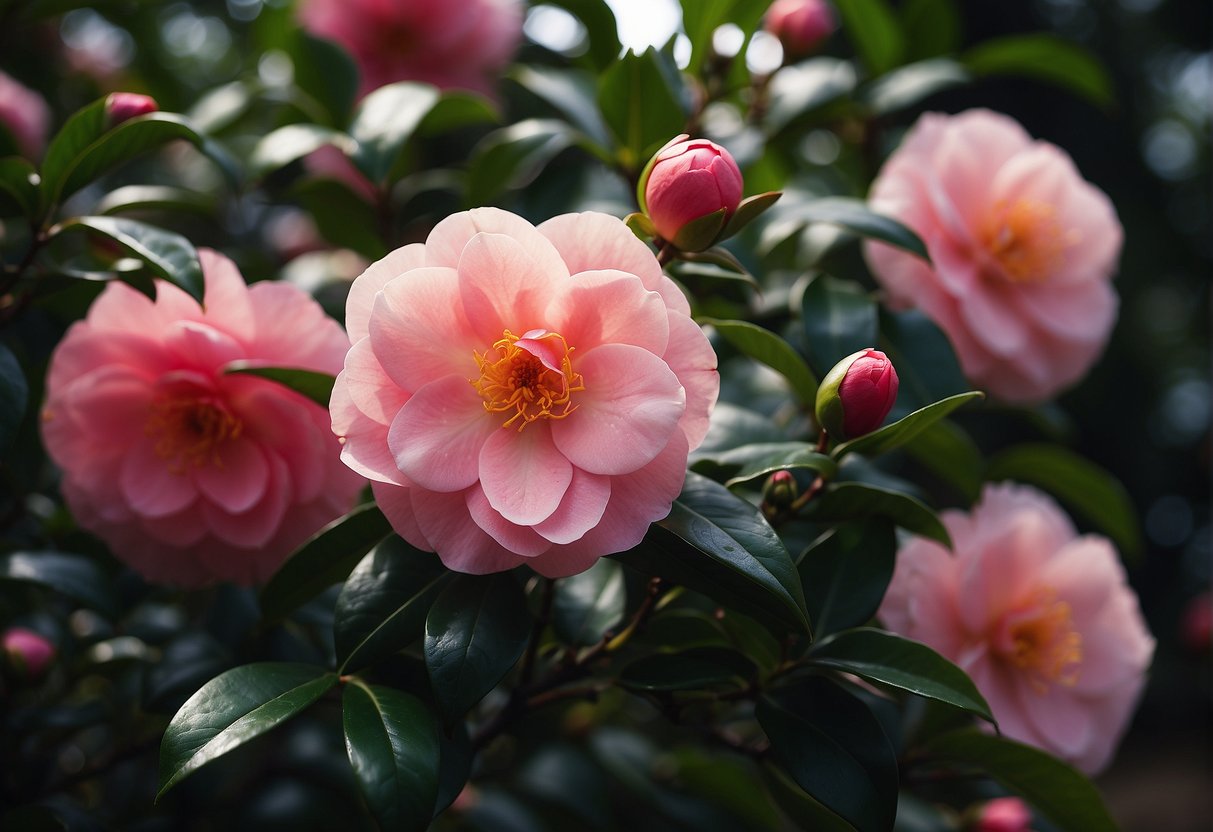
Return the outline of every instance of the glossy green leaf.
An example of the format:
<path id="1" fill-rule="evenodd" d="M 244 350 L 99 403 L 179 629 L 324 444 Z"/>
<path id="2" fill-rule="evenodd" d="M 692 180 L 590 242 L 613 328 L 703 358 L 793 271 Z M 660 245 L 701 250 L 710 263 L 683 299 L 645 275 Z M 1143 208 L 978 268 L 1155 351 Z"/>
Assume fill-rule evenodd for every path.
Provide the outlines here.
<path id="1" fill-rule="evenodd" d="M 286 367 L 252 366 L 246 361 L 236 361 L 228 364 L 223 372 L 260 377 L 277 383 L 301 395 L 327 410 L 335 381 L 335 377 L 326 373 L 303 369 Z"/>
<path id="2" fill-rule="evenodd" d="M 931 761 L 946 764 L 959 764 L 980 770 L 1023 797 L 1042 815 L 1063 832 L 1114 832 L 1118 827 L 1109 814 L 1096 787 L 1074 768 L 1042 751 L 1010 740 L 970 729 L 946 733 L 928 742 L 923 750 Z"/>
<path id="3" fill-rule="evenodd" d="M 438 791 L 440 758 L 439 730 L 431 714 L 422 702 L 409 694 L 392 688 L 366 684 L 356 679 L 345 686 L 343 697 L 343 724 L 348 756 L 361 792 L 381 829 L 423 832 L 430 824 Z"/>
<path id="4" fill-rule="evenodd" d="M 712 52 L 712 37 L 717 28 L 727 23 L 737 26 L 745 37 L 738 54 L 744 55 L 750 36 L 768 4 L 765 0 L 681 0 L 683 27 L 692 46 L 688 71 L 700 78 L 705 69 L 704 64 Z M 738 63 L 744 64 L 743 60 L 737 59 Z"/>
<path id="5" fill-rule="evenodd" d="M 490 203 L 505 190 L 521 188 L 532 181 L 553 158 L 576 142 L 576 134 L 565 122 L 554 119 L 528 119 L 497 130 L 487 135 L 475 146 L 469 165 L 465 201 L 470 207 Z"/>
<path id="6" fill-rule="evenodd" d="M 706 646 L 673 653 L 658 653 L 643 657 L 628 664 L 619 672 L 618 683 L 629 690 L 650 691 L 699 690 L 724 686 L 739 686 L 756 675 L 756 666 L 742 654 L 729 648 Z"/>
<path id="7" fill-rule="evenodd" d="M 273 621 L 283 618 L 331 585 L 345 580 L 355 566 L 369 550 L 385 538 L 391 531 L 390 524 L 375 504 L 369 502 L 327 525 L 298 548 L 267 583 L 259 595 L 263 619 Z"/>
<path id="8" fill-rule="evenodd" d="M 351 137 L 339 131 L 318 125 L 301 123 L 285 125 L 263 136 L 253 148 L 249 161 L 251 172 L 254 176 L 261 176 L 290 164 L 325 146 L 337 147 L 348 155 L 353 152 L 356 146 Z"/>
<path id="9" fill-rule="evenodd" d="M 640 54 L 629 53 L 602 74 L 599 84 L 598 102 L 607 125 L 622 147 L 620 160 L 625 168 L 638 171 L 659 148 L 682 131 L 686 117 L 682 99 L 681 77 L 671 58 L 651 48 Z"/>
<path id="10" fill-rule="evenodd" d="M 844 99 L 855 90 L 858 80 L 853 63 L 833 57 L 821 56 L 779 70 L 773 77 L 769 87 L 769 103 L 764 124 L 770 135 L 778 134 L 786 128 L 809 120 L 827 106 Z"/>
<path id="11" fill-rule="evenodd" d="M 292 718 L 338 683 L 337 675 L 317 667 L 297 663 L 269 662 L 236 667 L 211 680 L 185 703 L 171 720 L 161 744 L 158 799 L 178 782 L 205 764 Z"/>
<path id="12" fill-rule="evenodd" d="M 381 234 L 385 233 L 382 218 L 364 194 L 357 193 L 347 183 L 324 177 L 309 177 L 295 183 L 289 194 L 310 214 L 321 235 L 332 245 L 351 249 L 371 261 L 378 260 L 388 252 Z"/>
<path id="13" fill-rule="evenodd" d="M 842 29 L 853 42 L 870 75 L 880 75 L 894 68 L 902 61 L 906 48 L 905 37 L 898 19 L 887 0 L 834 0 L 842 18 Z"/>
<path id="14" fill-rule="evenodd" d="M 911 410 L 969 390 L 971 386 L 965 377 L 950 341 L 940 328 L 919 310 L 894 312 L 881 308 L 879 318 L 879 327 L 882 337 L 880 346 L 894 363 L 900 379 L 898 406 Z"/>
<path id="15" fill-rule="evenodd" d="M 619 40 L 617 22 L 611 6 L 603 0 L 545 0 L 545 4 L 564 9 L 579 19 L 586 29 L 589 42 L 588 57 L 592 66 L 600 72 L 615 62 L 621 53 L 622 47 Z"/>
<path id="16" fill-rule="evenodd" d="M 854 832 L 855 827 L 827 808 L 805 792 L 779 767 L 768 761 L 762 767 L 763 778 L 768 790 L 776 805 L 801 829 L 816 832 Z"/>
<path id="17" fill-rule="evenodd" d="M 933 58 L 907 65 L 894 70 L 878 79 L 864 91 L 863 99 L 873 116 L 885 116 L 920 104 L 927 98 L 937 93 L 969 82 L 971 77 L 967 70 L 960 64 L 948 58 Z"/>
<path id="18" fill-rule="evenodd" d="M 908 59 L 917 60 L 952 54 L 959 48 L 962 38 L 962 25 L 956 0 L 906 0 L 899 8 L 901 27 L 904 33 Z"/>
<path id="19" fill-rule="evenodd" d="M 976 502 L 980 494 L 985 464 L 980 450 L 974 441 L 960 428 L 948 421 L 939 421 L 929 426 L 904 446 L 904 450 L 919 464 L 950 485 L 969 503 Z"/>
<path id="20" fill-rule="evenodd" d="M 875 517 L 886 518 L 908 531 L 932 539 L 951 549 L 951 541 L 946 529 L 932 510 L 915 498 L 901 492 L 859 482 L 844 482 L 831 485 L 820 495 L 810 502 L 805 515 L 810 519 L 821 521 L 860 520 Z"/>
<path id="21" fill-rule="evenodd" d="M 871 682 L 885 684 L 923 697 L 940 701 L 974 714 L 992 723 L 994 719 L 987 702 L 964 671 L 926 645 L 885 631 L 868 628 L 860 628 L 842 632 L 814 644 L 809 655 L 809 663 L 856 675 Z"/>
<path id="22" fill-rule="evenodd" d="M 356 99 L 359 83 L 359 75 L 357 67 L 348 51 L 332 42 L 314 37 L 300 29 L 293 32 L 287 47 L 292 60 L 295 86 L 320 106 L 329 126 L 339 126 L 345 124 Z"/>
<path id="23" fill-rule="evenodd" d="M 924 242 L 914 231 L 897 220 L 872 211 L 863 200 L 844 197 L 826 197 L 801 203 L 794 208 L 792 216 L 806 223 L 826 223 L 838 226 L 852 233 L 896 247 L 929 261 L 929 255 Z"/>
<path id="24" fill-rule="evenodd" d="M 0 449 L 4 449 L 11 444 L 25 415 L 28 402 L 28 384 L 21 366 L 11 351 L 0 343 Z"/>
<path id="25" fill-rule="evenodd" d="M 216 200 L 212 196 L 172 186 L 156 185 L 130 185 L 115 189 L 100 200 L 95 207 L 96 214 L 113 215 L 133 211 L 164 211 L 187 212 L 211 217 L 216 211 Z"/>
<path id="26" fill-rule="evenodd" d="M 623 570 L 617 562 L 602 558 L 598 560 L 588 571 L 557 581 L 552 611 L 552 625 L 557 637 L 567 644 L 578 646 L 588 646 L 598 643 L 606 632 L 617 625 L 623 619 L 627 601 Z"/>
<path id="27" fill-rule="evenodd" d="M 440 94 L 436 88 L 426 84 L 404 81 L 378 88 L 363 99 L 350 124 L 349 132 L 357 145 L 351 158 L 355 165 L 374 183 L 385 183 L 404 146 L 413 135 L 425 117 L 438 102 Z"/>
<path id="28" fill-rule="evenodd" d="M 879 722 L 864 704 L 825 678 L 809 677 L 759 698 L 755 715 L 769 739 L 776 762 L 806 793 L 863 832 L 884 832 L 892 829 L 897 805 L 898 773 L 896 755 Z"/>
<path id="29" fill-rule="evenodd" d="M 71 116 L 60 130 L 50 140 L 40 168 L 43 193 L 49 198 L 59 193 L 77 158 L 85 152 L 106 130 L 106 97 L 102 97 L 79 110 Z"/>
<path id="30" fill-rule="evenodd" d="M 451 576 L 435 554 L 418 550 L 396 535 L 391 535 L 362 559 L 349 576 L 337 600 L 334 624 L 335 647 L 342 673 L 353 671 L 402 649 L 421 637 L 430 606 Z"/>
<path id="31" fill-rule="evenodd" d="M 466 722 L 461 721 L 451 728 L 450 732 L 440 732 L 440 765 L 438 775 L 438 792 L 434 808 L 435 818 L 449 807 L 463 791 L 469 779 L 474 758 L 474 753 Z"/>
<path id="32" fill-rule="evenodd" d="M 753 195 L 742 200 L 733 215 L 729 220 L 722 234 L 722 239 L 726 239 L 738 233 L 769 209 L 783 196 L 781 192 L 775 191 Z"/>
<path id="33" fill-rule="evenodd" d="M 713 318 L 702 318 L 699 323 L 713 326 L 722 337 L 744 354 L 774 369 L 788 380 L 794 392 L 804 405 L 811 406 L 816 397 L 818 381 L 809 367 L 796 351 L 781 337 L 770 331 L 744 321 L 730 321 Z"/>
<path id="34" fill-rule="evenodd" d="M 201 302 L 204 291 L 202 271 L 197 252 L 192 243 L 181 235 L 130 219 L 104 216 L 90 216 L 69 219 L 52 230 L 51 235 L 83 229 L 99 234 L 111 240 L 130 255 L 144 262 L 149 270 L 157 276 L 177 286 Z"/>
<path id="35" fill-rule="evenodd" d="M 433 603 L 425 622 L 424 655 L 432 686 L 441 710 L 449 722 L 459 719 L 483 698 L 512 668 L 526 647 L 532 626 L 523 591 L 510 573 L 499 573 L 485 576 L 457 575 Z"/>
<path id="36" fill-rule="evenodd" d="M 438 135 L 473 125 L 495 122 L 500 120 L 500 114 L 494 102 L 483 95 L 469 91 L 446 90 L 417 127 L 420 135 Z"/>
<path id="37" fill-rule="evenodd" d="M 813 471 L 827 479 L 833 479 L 837 473 L 837 464 L 829 456 L 817 452 L 814 447 L 803 443 L 787 443 L 791 445 L 802 445 L 802 447 L 789 453 L 785 450 L 775 450 L 763 456 L 756 458 L 742 466 L 737 472 L 725 482 L 726 487 L 731 487 L 757 479 L 764 478 L 779 470 L 801 469 Z M 764 446 L 742 446 L 750 448 L 758 448 Z M 766 447 L 780 448 L 779 445 Z"/>
<path id="38" fill-rule="evenodd" d="M 1080 95 L 1101 108 L 1109 109 L 1116 103 L 1111 79 L 1102 63 L 1089 52 L 1071 41 L 1052 34 L 1035 33 L 1024 35 L 1015 35 L 986 41 L 972 48 L 961 56 L 962 62 L 977 75 L 1008 75 L 1032 78 L 1052 84 Z"/>
<path id="39" fill-rule="evenodd" d="M 1034 485 L 1051 494 L 1076 513 L 1112 539 L 1125 556 L 1132 558 L 1139 556 L 1142 550 L 1142 538 L 1135 508 L 1123 485 L 1107 471 L 1074 452 L 1059 446 L 1041 443 L 1017 445 L 1000 453 L 990 460 L 985 473 L 986 480 L 1013 480 Z"/>
<path id="40" fill-rule="evenodd" d="M 20 157 L 13 156 L 0 158 L 0 192 L 8 197 L 26 218 L 32 219 L 37 216 L 40 200 L 38 184 L 40 180 L 36 170 L 30 162 Z"/>
<path id="41" fill-rule="evenodd" d="M 877 313 L 875 301 L 866 294 L 858 284 L 820 274 L 807 287 L 802 300 L 802 321 L 810 365 L 821 378 L 840 360 L 862 349 L 875 346 L 877 337 Z"/>
<path id="42" fill-rule="evenodd" d="M 112 582 L 101 567 L 93 560 L 83 556 L 47 551 L 17 551 L 0 556 L 0 581 L 34 583 L 60 593 L 110 617 L 116 617 L 120 608 L 112 590 Z"/>
<path id="43" fill-rule="evenodd" d="M 816 460 L 814 444 L 803 442 L 759 442 L 739 444 L 698 455 L 693 466 L 694 470 L 718 480 L 733 478 L 739 481 L 751 479 L 771 467 L 779 468 L 780 464 L 795 457 L 802 457 L 810 461 Z M 837 474 L 837 466 L 831 458 L 819 455 L 830 461 L 821 463 L 829 479 Z M 790 464 L 786 467 L 796 467 Z"/>
<path id="44" fill-rule="evenodd" d="M 803 553 L 798 565 L 811 618 L 818 638 L 828 634 L 867 623 L 877 612 L 894 571 L 897 542 L 894 527 L 890 521 L 878 518 L 841 524 L 818 539 Z"/>
<path id="45" fill-rule="evenodd" d="M 595 76 L 587 72 L 534 65 L 517 65 L 509 76 L 521 86 L 553 107 L 565 117 L 569 123 L 600 145 L 608 148 L 611 144 L 611 138 L 598 107 L 596 96 Z"/>
<path id="46" fill-rule="evenodd" d="M 895 422 L 870 433 L 837 445 L 831 454 L 838 460 L 849 453 L 858 453 L 871 457 L 886 453 L 914 440 L 919 434 L 963 405 L 976 400 L 984 399 L 984 392 L 974 391 L 953 396 L 926 406 Z"/>

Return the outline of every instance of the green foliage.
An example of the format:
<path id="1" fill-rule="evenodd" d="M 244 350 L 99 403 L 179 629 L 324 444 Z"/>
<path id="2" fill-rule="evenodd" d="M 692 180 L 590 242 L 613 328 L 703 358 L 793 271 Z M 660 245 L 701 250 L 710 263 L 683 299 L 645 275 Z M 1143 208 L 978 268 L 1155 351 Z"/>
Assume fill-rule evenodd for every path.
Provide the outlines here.
<path id="1" fill-rule="evenodd" d="M 29 393 L 28 384 L 21 367 L 13 353 L 5 346 L 0 343 L 0 449 L 7 447 L 13 440 L 25 414 L 28 403 Z"/>
<path id="2" fill-rule="evenodd" d="M 125 253 L 142 261 L 151 273 L 185 291 L 201 303 L 204 291 L 203 276 L 196 249 L 190 241 L 181 235 L 130 219 L 99 216 L 73 218 L 52 229 L 52 235 L 83 230 L 93 233 L 114 243 Z M 124 278 L 131 273 L 118 273 Z"/>
<path id="3" fill-rule="evenodd" d="M 1104 66 L 1084 48 L 1052 34 L 1036 34 L 1011 36 L 987 41 L 972 48 L 962 55 L 962 62 L 978 76 L 999 75 L 1019 75 L 1044 81 L 1078 94 L 1097 106 L 1106 109 L 1114 106 L 1115 98 L 1111 81 Z"/>
<path id="4" fill-rule="evenodd" d="M 884 519 L 867 519 L 839 524 L 808 547 L 797 561 L 811 618 L 818 637 L 867 623 L 876 613 L 893 573 L 897 543 L 892 522 Z"/>

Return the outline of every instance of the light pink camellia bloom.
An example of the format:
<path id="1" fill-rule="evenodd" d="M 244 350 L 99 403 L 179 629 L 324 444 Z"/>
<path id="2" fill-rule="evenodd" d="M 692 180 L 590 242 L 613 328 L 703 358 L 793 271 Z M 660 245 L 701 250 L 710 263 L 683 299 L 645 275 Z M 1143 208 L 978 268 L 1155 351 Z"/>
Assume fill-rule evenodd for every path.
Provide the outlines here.
<path id="1" fill-rule="evenodd" d="M 490 94 L 501 70 L 509 63 L 522 40 L 523 2 L 515 0 L 303 0 L 298 13 L 304 28 L 314 35 L 339 43 L 353 55 L 361 74 L 361 95 L 392 82 L 408 80 L 430 83 L 443 89 L 465 89 Z"/>
<path id="2" fill-rule="evenodd" d="M 347 305 L 347 328 L 353 344 L 331 398 L 333 429 L 344 440 L 343 460 L 371 481 L 378 503 L 399 534 L 416 547 L 436 552 L 449 569 L 485 574 L 526 564 L 551 578 L 583 572 L 600 557 L 637 545 L 652 522 L 665 516 L 683 484 L 688 452 L 702 441 L 719 386 L 715 355 L 678 288 L 662 272 L 652 252 L 618 218 L 596 213 L 566 214 L 536 226 L 498 209 L 482 208 L 448 217 L 435 227 L 425 243 L 402 247 L 371 266 L 352 286 Z"/>
<path id="3" fill-rule="evenodd" d="M 20 153 L 29 159 L 37 160 L 44 150 L 51 119 L 50 110 L 44 98 L 36 92 L 26 87 L 5 73 L 0 72 L 0 126 L 11 133 Z"/>
<path id="4" fill-rule="evenodd" d="M 350 508 L 364 482 L 344 466 L 324 408 L 275 382 L 245 374 L 224 374 L 235 362 L 306 369 L 334 374 L 340 371 L 348 342 L 340 327 L 307 294 L 285 283 L 263 282 L 248 288 L 232 261 L 210 250 L 200 251 L 205 280 L 204 308 L 178 288 L 158 280 L 156 302 L 123 284 L 111 283 L 93 304 L 86 319 L 73 325 L 52 356 L 41 427 L 49 455 L 63 469 L 62 492 L 80 525 L 102 537 L 116 556 L 153 581 L 194 588 L 220 579 L 248 585 L 264 581 L 299 543 Z"/>
<path id="5" fill-rule="evenodd" d="M 878 615 L 881 621 L 895 633 L 926 643 L 966 671 L 986 699 L 1004 735 L 1044 749 L 1088 773 L 1098 772 L 1109 760 L 1129 720 L 1143 686 L 1154 645 L 1117 555 L 1106 538 L 1076 535 L 1073 525 L 1052 500 L 1027 486 L 988 485 L 972 514 L 948 510 L 941 515 L 953 541 L 954 553 L 927 539 L 913 538 L 899 550 L 894 576 Z"/>
<path id="6" fill-rule="evenodd" d="M 1035 403 L 1051 397 L 1080 379 L 1100 355 L 1117 316 L 1118 300 L 1109 280 L 1117 265 L 1123 232 L 1108 196 L 1082 179 L 1069 156 L 1052 144 L 1033 140 L 1012 118 L 985 110 L 973 110 L 954 116 L 931 113 L 920 118 L 874 181 L 869 202 L 874 210 L 901 220 L 923 237 L 934 266 L 906 252 L 870 242 L 864 247 L 868 263 L 895 307 L 918 307 L 949 335 L 965 373 L 977 386 L 1010 403 Z"/>
<path id="7" fill-rule="evenodd" d="M 837 26 L 833 9 L 826 0 L 776 0 L 765 15 L 764 28 L 779 40 L 787 56 L 794 59 L 810 55 Z"/>

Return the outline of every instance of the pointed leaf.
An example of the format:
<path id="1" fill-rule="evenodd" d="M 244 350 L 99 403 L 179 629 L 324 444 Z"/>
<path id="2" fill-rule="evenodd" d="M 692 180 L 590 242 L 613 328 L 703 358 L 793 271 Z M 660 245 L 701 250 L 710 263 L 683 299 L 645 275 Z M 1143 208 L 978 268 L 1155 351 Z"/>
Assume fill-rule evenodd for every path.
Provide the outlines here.
<path id="1" fill-rule="evenodd" d="M 0 556 L 0 581 L 35 583 L 58 592 L 110 617 L 116 616 L 120 609 L 112 590 L 112 582 L 103 569 L 92 559 L 82 556 L 50 551 L 17 551 Z"/>
<path id="2" fill-rule="evenodd" d="M 802 203 L 788 215 L 809 224 L 818 222 L 833 224 L 860 236 L 880 241 L 909 252 L 929 261 L 929 254 L 923 241 L 914 231 L 895 219 L 873 212 L 864 201 L 845 197 L 827 197 Z"/>
<path id="3" fill-rule="evenodd" d="M 363 100 L 353 118 L 349 132 L 358 145 L 351 160 L 373 183 L 385 183 L 401 151 L 426 116 L 439 100 L 440 94 L 436 88 L 426 84 L 404 81 L 378 88 Z"/>
<path id="4" fill-rule="evenodd" d="M 810 502 L 805 516 L 810 519 L 821 521 L 855 520 L 876 517 L 884 517 L 911 532 L 934 540 L 951 549 L 951 541 L 946 529 L 933 511 L 919 500 L 904 493 L 858 482 L 844 482 L 831 485 L 827 490 Z"/>
<path id="5" fill-rule="evenodd" d="M 330 126 L 337 126 L 345 124 L 357 95 L 359 82 L 358 68 L 350 54 L 335 43 L 312 36 L 298 28 L 293 34 L 286 46 L 294 68 L 294 84 L 319 105 Z"/>
<path id="6" fill-rule="evenodd" d="M 568 70 L 536 65 L 519 65 L 511 70 L 509 77 L 527 90 L 559 111 L 567 121 L 603 147 L 611 147 L 611 138 L 596 101 L 595 75 L 579 70 Z M 612 58 L 612 63 L 617 57 L 617 52 Z"/>
<path id="7" fill-rule="evenodd" d="M 802 320 L 810 365 L 820 377 L 826 375 L 838 361 L 858 351 L 875 345 L 877 337 L 877 312 L 875 303 L 855 282 L 839 280 L 823 274 L 816 277 L 806 289 L 802 303 Z"/>
<path id="8" fill-rule="evenodd" d="M 934 94 L 969 82 L 972 78 L 962 65 L 948 58 L 933 58 L 901 67 L 880 78 L 865 90 L 863 97 L 873 115 L 879 118 L 919 104 Z"/>
<path id="9" fill-rule="evenodd" d="M 906 48 L 905 37 L 895 13 L 886 0 L 834 0 L 843 20 L 842 28 L 852 40 L 870 75 L 880 75 L 894 68 L 901 62 Z"/>
<path id="10" fill-rule="evenodd" d="M 837 445 L 831 455 L 837 460 L 849 453 L 858 453 L 871 457 L 886 453 L 914 440 L 919 434 L 960 407 L 972 401 L 983 399 L 986 395 L 978 390 L 953 396 L 920 409 L 902 419 L 868 434 Z"/>
<path id="11" fill-rule="evenodd" d="M 224 372 L 255 376 L 272 380 L 328 409 L 335 377 L 326 373 L 297 368 L 264 366 L 255 366 L 244 360 L 231 363 L 225 367 Z"/>
<path id="12" fill-rule="evenodd" d="M 788 380 L 794 392 L 804 405 L 811 406 L 817 394 L 818 380 L 803 359 L 783 338 L 768 330 L 744 321 L 729 321 L 712 318 L 702 318 L 699 323 L 715 327 L 722 337 L 744 354 L 774 369 Z"/>
<path id="13" fill-rule="evenodd" d="M 623 149 L 620 159 L 626 169 L 638 171 L 653 153 L 671 138 L 681 132 L 686 116 L 684 108 L 681 76 L 671 58 L 651 48 L 640 54 L 629 53 L 602 74 L 599 84 L 598 103 L 607 124 Z"/>
<path id="14" fill-rule="evenodd" d="M 971 437 L 963 430 L 947 420 L 934 423 L 916 436 L 904 449 L 917 463 L 951 486 L 970 504 L 978 500 L 982 486 L 985 463 L 980 450 Z"/>
<path id="15" fill-rule="evenodd" d="M 748 197 L 741 202 L 722 233 L 721 238 L 726 239 L 738 233 L 780 199 L 782 192 L 768 192 Z"/>
<path id="16" fill-rule="evenodd" d="M 181 235 L 130 219 L 98 216 L 71 218 L 52 230 L 51 235 L 85 228 L 109 238 L 132 256 L 144 262 L 151 272 L 177 286 L 201 302 L 204 291 L 202 271 L 197 252 L 192 243 Z"/>
<path id="17" fill-rule="evenodd" d="M 216 210 L 216 199 L 209 195 L 177 187 L 157 185 L 131 185 L 117 188 L 98 201 L 94 210 L 97 214 L 112 215 L 130 211 L 141 211 L 152 210 L 188 212 L 212 217 Z"/>
<path id="18" fill-rule="evenodd" d="M 897 544 L 894 527 L 889 520 L 875 518 L 842 524 L 818 538 L 802 555 L 798 564 L 810 613 L 818 638 L 828 634 L 867 623 L 877 612 L 893 574 Z"/>
<path id="19" fill-rule="evenodd" d="M 356 146 L 351 137 L 339 131 L 313 124 L 290 124 L 279 128 L 262 137 L 254 147 L 249 160 L 250 172 L 255 176 L 261 176 L 290 164 L 325 146 L 331 145 L 340 149 L 348 155 L 353 152 Z"/>
<path id="20" fill-rule="evenodd" d="M 806 122 L 825 107 L 841 100 L 854 91 L 858 80 L 853 62 L 822 55 L 794 65 L 782 67 L 773 77 L 769 89 L 769 102 L 765 122 L 768 134 L 776 135 L 791 125 Z"/>
<path id="21" fill-rule="evenodd" d="M 785 450 L 777 450 L 753 459 L 742 466 L 740 470 L 725 482 L 725 486 L 729 488 L 757 479 L 764 478 L 779 470 L 801 469 L 814 471 L 828 480 L 834 478 L 837 473 L 837 465 L 830 457 L 816 451 L 813 446 L 803 443 L 789 443 L 803 446 L 789 453 Z M 764 446 L 744 446 L 751 448 L 759 448 Z M 779 448 L 779 445 L 766 446 Z"/>
<path id="22" fill-rule="evenodd" d="M 986 41 L 972 48 L 961 56 L 962 62 L 977 75 L 1014 75 L 1038 79 L 1069 90 L 1084 97 L 1094 104 L 1106 110 L 1116 104 L 1111 80 L 1105 67 L 1091 53 L 1072 42 L 1052 34 L 1035 33 L 1024 35 L 1014 35 Z"/>
<path id="23" fill-rule="evenodd" d="M 556 584 L 552 615 L 552 622 L 556 635 L 565 643 L 576 646 L 588 646 L 598 643 L 606 632 L 623 620 L 627 601 L 623 570 L 617 562 L 603 558 L 598 560 L 588 571 L 560 580 Z"/>
<path id="24" fill-rule="evenodd" d="M 484 137 L 473 150 L 469 164 L 465 202 L 470 206 L 490 203 L 503 191 L 522 187 L 531 182 L 553 158 L 576 142 L 578 134 L 563 121 L 554 119 L 528 119 L 497 130 Z"/>
<path id="25" fill-rule="evenodd" d="M 26 218 L 32 219 L 37 216 L 40 200 L 38 184 L 40 180 L 36 170 L 30 162 L 19 156 L 0 158 L 0 191 L 9 196 Z"/>

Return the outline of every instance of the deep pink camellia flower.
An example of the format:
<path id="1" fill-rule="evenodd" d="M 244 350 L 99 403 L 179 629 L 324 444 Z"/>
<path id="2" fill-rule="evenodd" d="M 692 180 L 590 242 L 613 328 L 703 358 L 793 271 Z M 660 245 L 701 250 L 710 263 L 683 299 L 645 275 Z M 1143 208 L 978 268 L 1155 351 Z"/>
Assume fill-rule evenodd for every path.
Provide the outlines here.
<path id="1" fill-rule="evenodd" d="M 42 678 L 48 670 L 56 655 L 55 647 L 46 637 L 34 631 L 20 627 L 12 627 L 5 631 L 0 641 L 4 652 L 8 657 L 9 662 L 22 677 L 28 680 L 35 681 Z"/>
<path id="2" fill-rule="evenodd" d="M 948 334 L 965 374 L 978 386 L 1007 402 L 1032 403 L 1048 399 L 1080 379 L 1100 355 L 1116 319 L 1118 300 L 1109 280 L 1117 264 L 1123 233 L 1108 196 L 1082 179 L 1069 156 L 1052 144 L 1033 140 L 1013 119 L 987 110 L 973 110 L 954 116 L 932 113 L 922 116 L 884 166 L 871 189 L 871 208 L 906 223 L 923 238 L 933 263 L 880 243 L 865 243 L 867 261 L 895 307 L 918 307 Z"/>
<path id="3" fill-rule="evenodd" d="M 502 69 L 510 62 L 521 41 L 524 4 L 516 0 L 304 0 L 298 12 L 301 23 L 311 34 L 337 42 L 352 54 L 361 72 L 361 95 L 392 82 L 409 80 L 429 83 L 444 89 L 464 89 L 490 94 Z"/>
<path id="4" fill-rule="evenodd" d="M 709 246 L 737 209 L 743 193 L 743 179 L 737 164 L 728 150 L 706 139 L 688 139 L 685 134 L 672 140 L 652 158 L 640 183 L 641 208 L 652 221 L 659 236 L 684 250 L 700 250 Z M 707 230 L 702 239 L 691 240 L 683 239 L 688 223 L 722 211 L 717 227 Z"/>
<path id="5" fill-rule="evenodd" d="M 794 59 L 806 56 L 815 51 L 824 39 L 836 29 L 836 21 L 833 9 L 826 0 L 776 0 L 767 12 L 764 24 L 765 30 L 778 38 L 787 56 Z"/>
<path id="6" fill-rule="evenodd" d="M 0 72 L 0 126 L 11 134 L 19 152 L 29 159 L 36 160 L 41 156 L 45 146 L 51 118 L 50 110 L 44 98 L 36 92 L 26 87 L 5 73 Z"/>
<path id="7" fill-rule="evenodd" d="M 346 325 L 352 345 L 330 402 L 334 430 L 344 441 L 343 460 L 371 481 L 378 503 L 396 530 L 412 545 L 436 553 L 449 568 L 466 573 L 490 573 L 526 564 L 548 577 L 562 577 L 586 570 L 600 557 L 636 546 L 652 522 L 666 516 L 683 485 L 688 452 L 702 441 L 719 386 L 715 355 L 678 288 L 662 272 L 652 252 L 617 218 L 597 213 L 565 214 L 536 226 L 498 209 L 482 208 L 448 217 L 435 227 L 424 244 L 404 246 L 373 265 L 351 286 Z"/>
<path id="8" fill-rule="evenodd" d="M 924 538 L 913 538 L 898 551 L 895 572 L 878 617 L 893 632 L 928 644 L 966 671 L 987 701 L 1004 735 L 1050 752 L 1092 775 L 1105 767 L 1127 725 L 1142 688 L 1155 646 L 1115 551 L 1106 538 L 1080 535 L 1053 501 L 1030 487 L 988 484 L 972 514 L 951 510 L 940 515 L 953 541 L 953 552 Z"/>
<path id="9" fill-rule="evenodd" d="M 974 832 L 1030 832 L 1032 813 L 1021 799 L 1014 797 L 1003 797 L 988 801 L 979 810 L 976 822 L 970 827 Z"/>
<path id="10" fill-rule="evenodd" d="M 841 440 L 862 436 L 879 428 L 895 403 L 899 387 L 899 379 L 893 364 L 883 352 L 868 348 L 852 354 L 836 364 L 821 382 L 816 402 L 816 412 L 819 423 L 833 438 Z"/>
<path id="11" fill-rule="evenodd" d="M 160 110 L 158 104 L 152 97 L 141 94 L 125 92 L 115 92 L 108 96 L 105 104 L 106 109 L 107 123 L 111 128 L 133 118 Z"/>
<path id="12" fill-rule="evenodd" d="M 104 539 L 116 556 L 153 581 L 194 588 L 220 579 L 248 585 L 264 581 L 299 543 L 350 508 L 364 482 L 342 465 L 324 408 L 275 382 L 250 375 L 225 373 L 237 363 L 300 368 L 334 374 L 340 371 L 348 342 L 339 325 L 309 296 L 289 284 L 265 281 L 248 288 L 232 261 L 210 250 L 200 251 L 205 281 L 204 307 L 175 286 L 157 280 L 155 302 L 125 284 L 111 283 L 89 309 L 88 317 L 72 326 L 51 357 L 41 429 L 49 455 L 63 469 L 62 492 L 79 524 Z"/>

